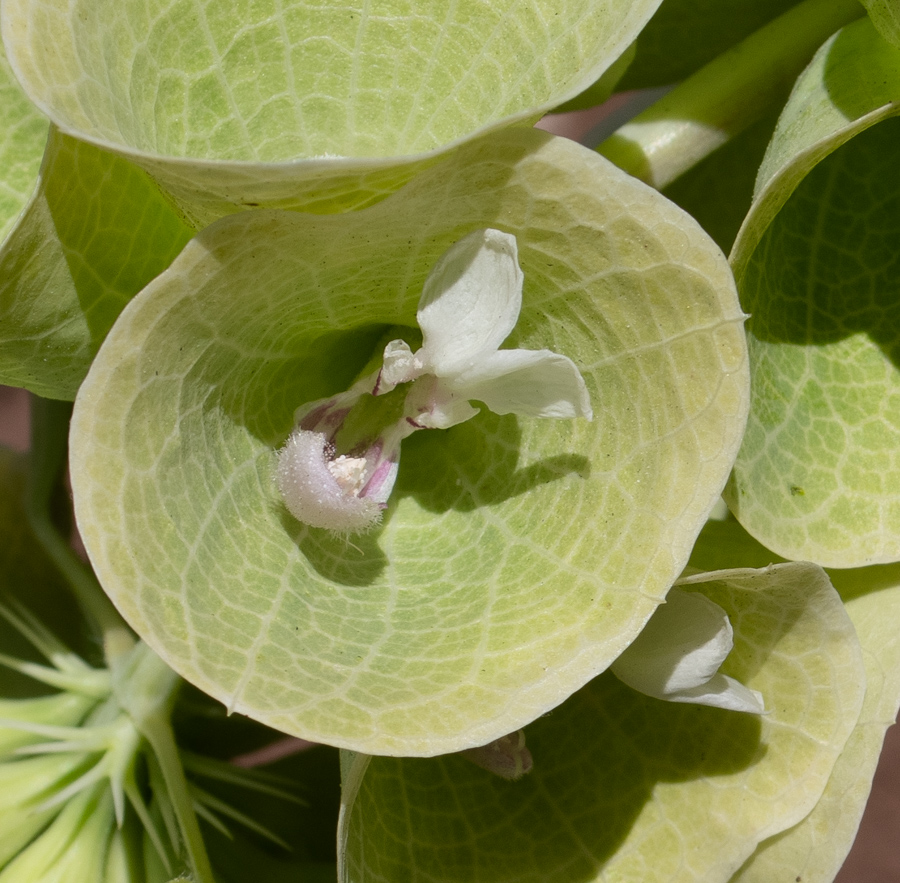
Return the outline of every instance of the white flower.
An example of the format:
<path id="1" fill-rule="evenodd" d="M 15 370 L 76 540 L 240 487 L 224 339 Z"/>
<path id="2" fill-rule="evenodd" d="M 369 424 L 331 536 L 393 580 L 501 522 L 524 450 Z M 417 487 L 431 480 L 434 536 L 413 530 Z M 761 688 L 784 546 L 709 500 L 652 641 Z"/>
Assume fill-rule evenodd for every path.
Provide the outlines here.
<path id="1" fill-rule="evenodd" d="M 763 696 L 718 670 L 733 647 L 733 631 L 727 615 L 722 608 L 702 594 L 674 588 L 669 591 L 665 603 L 658 608 L 641 633 L 611 666 L 613 673 L 628 686 L 653 698 L 712 706 L 738 711 L 760 714 L 765 713 Z"/>
<path id="2" fill-rule="evenodd" d="M 347 392 L 302 406 L 295 415 L 296 428 L 279 454 L 276 481 L 288 510 L 301 522 L 341 532 L 361 531 L 377 523 L 397 476 L 401 440 L 419 429 L 446 429 L 474 417 L 480 411 L 469 402 L 482 401 L 493 413 L 556 418 L 592 417 L 591 402 L 583 379 L 571 359 L 548 350 L 499 350 L 518 320 L 522 302 L 523 275 L 518 265 L 515 236 L 488 228 L 473 232 L 450 247 L 427 276 L 416 316 L 423 335 L 423 346 L 414 353 L 404 340 L 393 340 L 385 346 L 382 368 L 355 383 Z M 339 444 L 338 436 L 350 411 L 367 395 L 375 397 L 389 394 L 402 384 L 408 384 L 400 417 L 373 428 L 368 436 Z"/>

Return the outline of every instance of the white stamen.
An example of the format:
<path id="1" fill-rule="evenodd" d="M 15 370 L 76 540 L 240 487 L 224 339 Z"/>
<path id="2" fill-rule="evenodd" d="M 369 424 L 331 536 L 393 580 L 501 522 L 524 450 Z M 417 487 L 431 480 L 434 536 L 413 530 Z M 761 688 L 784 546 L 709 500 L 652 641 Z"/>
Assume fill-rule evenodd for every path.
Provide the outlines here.
<path id="1" fill-rule="evenodd" d="M 328 469 L 334 477 L 340 487 L 347 492 L 357 496 L 365 483 L 367 462 L 365 458 L 358 458 L 341 455 L 326 464 Z"/>

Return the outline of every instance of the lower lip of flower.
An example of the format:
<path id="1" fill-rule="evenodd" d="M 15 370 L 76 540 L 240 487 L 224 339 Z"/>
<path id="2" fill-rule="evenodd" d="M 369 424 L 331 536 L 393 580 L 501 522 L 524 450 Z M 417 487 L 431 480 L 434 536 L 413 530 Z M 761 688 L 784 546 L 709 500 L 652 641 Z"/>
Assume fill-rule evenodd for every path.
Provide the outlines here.
<path id="1" fill-rule="evenodd" d="M 375 525 L 381 517 L 382 504 L 359 493 L 367 479 L 365 472 L 366 458 L 343 456 L 329 460 L 326 449 L 328 443 L 324 433 L 296 430 L 279 454 L 276 476 L 279 491 L 288 509 L 297 520 L 309 525 L 343 533 L 363 531 Z"/>

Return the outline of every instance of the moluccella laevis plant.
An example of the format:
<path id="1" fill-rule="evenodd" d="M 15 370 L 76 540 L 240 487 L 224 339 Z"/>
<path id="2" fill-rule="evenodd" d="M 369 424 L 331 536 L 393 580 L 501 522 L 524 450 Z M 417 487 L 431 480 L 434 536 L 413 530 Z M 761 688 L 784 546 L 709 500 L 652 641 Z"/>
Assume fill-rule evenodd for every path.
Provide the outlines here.
<path id="1" fill-rule="evenodd" d="M 328 217 L 266 211 L 230 216 L 206 229 L 124 310 L 98 354 L 76 402 L 71 441 L 77 517 L 99 579 L 129 622 L 177 672 L 228 706 L 285 732 L 344 748 L 344 800 L 339 857 L 344 880 L 403 879 L 416 874 L 465 879 L 491 855 L 498 879 L 517 879 L 536 861 L 527 848 L 545 822 L 583 832 L 595 866 L 615 876 L 639 861 L 650 879 L 671 879 L 672 845 L 692 832 L 682 879 L 717 879 L 734 872 L 765 839 L 799 822 L 815 805 L 859 714 L 865 677 L 851 621 L 822 569 L 806 564 L 701 574 L 673 587 L 728 475 L 749 404 L 743 319 L 725 261 L 710 240 L 673 205 L 587 150 L 539 132 L 520 130 L 486 136 L 369 209 Z M 555 879 L 572 860 L 563 844 L 539 857 L 539 879 Z M 456 836 L 429 820 L 447 815 L 462 827 Z"/>
<path id="2" fill-rule="evenodd" d="M 127 620 L 179 673 L 233 709 L 298 736 L 369 753 L 428 755 L 483 745 L 522 727 L 606 668 L 634 639 L 684 566 L 694 539 L 721 490 L 740 439 L 748 401 L 743 319 L 726 264 L 711 242 L 666 200 L 581 147 L 530 129 L 485 137 L 368 210 L 326 217 L 279 212 L 244 212 L 210 226 L 124 310 L 97 356 L 76 402 L 72 431 L 72 472 L 79 526 L 101 582 Z M 596 524 L 610 540 L 597 543 Z"/>

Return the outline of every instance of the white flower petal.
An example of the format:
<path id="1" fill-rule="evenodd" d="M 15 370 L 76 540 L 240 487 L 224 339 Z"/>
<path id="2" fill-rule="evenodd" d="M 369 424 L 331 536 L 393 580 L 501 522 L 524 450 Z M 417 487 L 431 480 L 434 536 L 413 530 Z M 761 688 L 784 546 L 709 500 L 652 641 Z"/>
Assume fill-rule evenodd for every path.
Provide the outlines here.
<path id="1" fill-rule="evenodd" d="M 563 418 L 585 417 L 592 420 L 590 398 L 584 381 L 576 366 L 568 357 L 546 350 L 502 350 L 481 361 L 475 368 L 446 382 L 448 387 L 464 398 L 482 401 L 493 412 L 501 415 L 512 413 L 524 416 Z"/>
<path id="2" fill-rule="evenodd" d="M 492 229 L 474 231 L 456 243 L 440 258 L 425 282 L 417 314 L 418 323 L 423 333 L 423 348 L 416 354 L 430 372 L 441 378 L 461 373 L 473 367 L 498 348 L 516 325 L 521 307 L 523 275 L 518 265 L 516 240 L 514 236 Z"/>
<path id="3" fill-rule="evenodd" d="M 479 410 L 471 406 L 466 398 L 452 393 L 441 380 L 432 376 L 426 376 L 413 385 L 405 400 L 404 407 L 404 417 L 411 429 L 446 429 L 467 421 L 478 414 Z"/>
<path id="4" fill-rule="evenodd" d="M 326 438 L 323 433 L 297 429 L 292 433 L 283 449 L 279 452 L 276 477 L 278 487 L 287 508 L 297 520 L 315 527 L 324 528 L 341 533 L 358 532 L 373 526 L 381 517 L 381 507 L 375 499 L 361 497 L 344 488 L 329 468 L 325 453 Z"/>
<path id="5" fill-rule="evenodd" d="M 690 702 L 759 713 L 763 711 L 762 696 L 717 671 L 733 647 L 733 632 L 725 610 L 700 593 L 671 589 L 664 604 L 659 607 L 641 633 L 610 667 L 617 677 L 633 689 L 655 698 L 679 702 Z"/>
<path id="6" fill-rule="evenodd" d="M 391 391 L 399 384 L 414 380 L 422 373 L 423 367 L 417 356 L 413 354 L 409 346 L 405 341 L 400 339 L 391 341 L 386 345 L 383 355 L 383 365 L 378 375 L 377 380 L 372 391 L 372 395 L 381 395 Z"/>
<path id="7" fill-rule="evenodd" d="M 689 689 L 681 690 L 668 694 L 664 697 L 667 701 L 706 705 L 736 711 L 759 714 L 766 714 L 763 698 L 759 692 L 748 688 L 733 678 L 717 672 L 706 684 Z"/>

